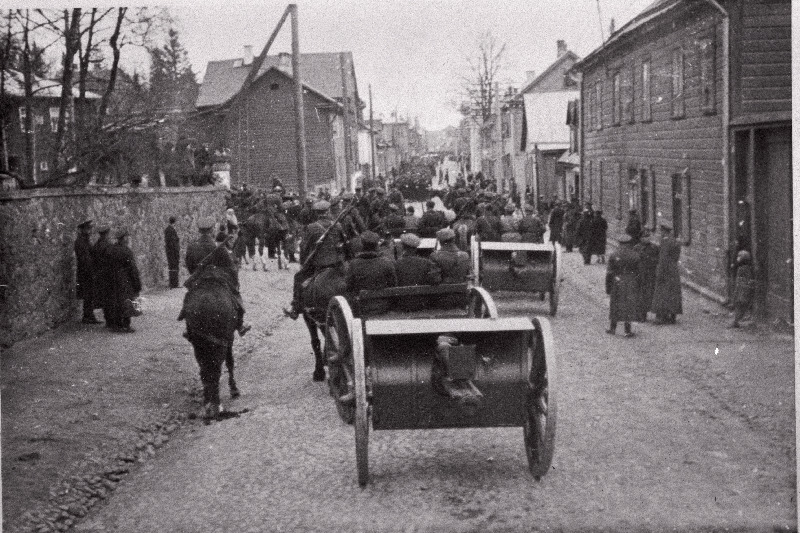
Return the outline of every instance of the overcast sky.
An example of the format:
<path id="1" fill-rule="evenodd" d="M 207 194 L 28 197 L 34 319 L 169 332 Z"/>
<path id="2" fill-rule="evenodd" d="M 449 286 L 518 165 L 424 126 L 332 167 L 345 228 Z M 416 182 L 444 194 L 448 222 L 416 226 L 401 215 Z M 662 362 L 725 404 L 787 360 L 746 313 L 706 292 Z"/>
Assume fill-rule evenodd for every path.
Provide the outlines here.
<path id="1" fill-rule="evenodd" d="M 477 49 L 477 39 L 483 32 L 491 31 L 499 42 L 508 44 L 501 81 L 520 84 L 529 70 L 541 72 L 556 59 L 556 40 L 564 39 L 570 50 L 583 57 L 601 44 L 598 0 L 476 0 L 472 1 L 400 0 L 299 0 L 300 52 L 328 52 L 349 51 L 353 53 L 360 95 L 366 100 L 368 84 L 372 85 L 375 113 L 387 116 L 396 108 L 401 116 L 419 117 L 421 125 L 428 129 L 438 129 L 458 122 L 459 117 L 452 105 L 458 90 L 458 77 L 467 70 L 465 58 Z M 202 77 L 208 60 L 241 57 L 243 45 L 252 44 L 256 55 L 261 51 L 287 4 L 270 0 L 266 2 L 244 2 L 169 4 L 195 70 Z M 599 0 L 603 29 L 607 38 L 610 20 L 613 16 L 618 29 L 653 0 Z M 288 21 L 269 53 L 290 51 L 290 28 Z"/>

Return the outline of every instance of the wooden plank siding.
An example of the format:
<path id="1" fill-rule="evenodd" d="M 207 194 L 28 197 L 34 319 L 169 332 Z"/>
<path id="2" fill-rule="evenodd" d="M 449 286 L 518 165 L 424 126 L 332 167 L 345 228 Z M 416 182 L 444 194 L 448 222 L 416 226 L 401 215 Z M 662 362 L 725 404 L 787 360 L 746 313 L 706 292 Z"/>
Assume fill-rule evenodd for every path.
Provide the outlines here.
<path id="1" fill-rule="evenodd" d="M 770 114 L 768 119 L 773 120 L 776 113 L 785 113 L 785 120 L 791 119 L 791 0 L 763 2 L 754 0 L 749 2 L 739 1 L 730 6 L 732 42 L 731 56 L 732 88 L 731 100 L 732 116 L 741 125 L 750 115 L 753 122 L 763 121 L 759 114 Z"/>
<path id="2" fill-rule="evenodd" d="M 655 205 L 658 219 L 672 221 L 672 176 L 687 171 L 689 191 L 684 193 L 684 202 L 688 202 L 688 234 L 680 237 L 686 244 L 681 256 L 682 276 L 721 295 L 725 293 L 727 282 L 727 265 L 724 218 L 724 190 L 722 105 L 723 101 L 723 71 L 722 15 L 705 3 L 688 2 L 634 31 L 616 44 L 599 53 L 590 63 L 582 65 L 583 135 L 582 175 L 586 176 L 590 164 L 592 169 L 591 178 L 583 181 L 582 197 L 602 198 L 602 207 L 609 222 L 609 237 L 614 238 L 625 230 L 631 197 L 640 210 L 641 176 L 645 176 L 649 205 Z M 622 72 L 622 92 L 629 77 L 632 68 L 633 118 L 623 110 L 619 124 L 613 125 L 613 77 L 616 72 Z M 701 42 L 712 41 L 714 105 L 710 110 L 702 106 Z M 673 50 L 680 48 L 683 54 L 683 116 L 673 118 L 672 76 Z M 651 121 L 642 121 L 643 103 L 641 70 L 643 61 L 650 61 Z M 591 113 L 595 110 L 595 85 L 599 81 L 602 85 L 602 129 L 592 129 Z M 639 177 L 638 187 L 630 197 L 629 169 L 634 169 Z M 649 228 L 657 227 L 651 212 L 644 216 Z"/>
<path id="3" fill-rule="evenodd" d="M 246 183 L 252 187 L 270 188 L 273 176 L 279 177 L 288 191 L 299 191 L 296 157 L 294 105 L 293 97 L 294 85 L 292 80 L 272 70 L 261 76 L 248 91 L 247 96 L 235 104 L 228 114 L 226 120 L 226 129 L 231 151 L 231 178 L 234 185 Z M 308 185 L 310 189 L 316 185 L 329 184 L 335 177 L 335 167 L 331 127 L 328 120 L 329 113 L 317 108 L 333 105 L 312 92 L 304 91 Z"/>

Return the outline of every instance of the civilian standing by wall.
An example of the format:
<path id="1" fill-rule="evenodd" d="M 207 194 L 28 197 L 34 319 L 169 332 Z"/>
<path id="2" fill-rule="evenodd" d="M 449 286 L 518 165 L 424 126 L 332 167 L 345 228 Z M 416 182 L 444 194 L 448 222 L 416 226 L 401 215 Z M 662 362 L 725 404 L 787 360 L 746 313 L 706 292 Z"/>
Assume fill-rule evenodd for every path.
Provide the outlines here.
<path id="1" fill-rule="evenodd" d="M 111 288 L 108 308 L 111 312 L 111 330 L 116 332 L 131 333 L 135 331 L 131 326 L 131 311 L 132 303 L 127 303 L 137 298 L 142 288 L 139 271 L 133 253 L 129 247 L 129 234 L 126 228 L 116 230 L 116 243 L 109 246 L 107 253 L 111 283 Z"/>
<path id="2" fill-rule="evenodd" d="M 111 286 L 110 275 L 107 254 L 108 248 L 111 244 L 108 239 L 108 235 L 110 230 L 110 226 L 106 224 L 101 224 L 98 228 L 99 237 L 91 249 L 94 272 L 95 299 L 94 304 L 95 309 L 102 308 L 107 329 L 110 327 L 107 308 Z"/>
<path id="3" fill-rule="evenodd" d="M 100 324 L 94 315 L 94 295 L 95 291 L 93 266 L 91 250 L 92 246 L 90 239 L 92 230 L 92 220 L 88 219 L 78 225 L 79 232 L 74 245 L 77 266 L 76 271 L 76 298 L 83 301 L 82 323 L 87 324 Z"/>
<path id="4" fill-rule="evenodd" d="M 180 241 L 177 231 L 174 226 L 176 219 L 173 215 L 169 220 L 169 225 L 165 228 L 164 237 L 167 261 L 168 265 L 169 283 L 170 288 L 179 288 L 179 269 Z"/>
<path id="5" fill-rule="evenodd" d="M 665 221 L 661 226 L 662 234 L 658 264 L 656 271 L 656 280 L 651 309 L 656 315 L 655 324 L 675 324 L 677 314 L 682 314 L 682 297 L 680 275 L 678 264 L 681 252 L 681 246 L 672 235 L 672 225 Z"/>

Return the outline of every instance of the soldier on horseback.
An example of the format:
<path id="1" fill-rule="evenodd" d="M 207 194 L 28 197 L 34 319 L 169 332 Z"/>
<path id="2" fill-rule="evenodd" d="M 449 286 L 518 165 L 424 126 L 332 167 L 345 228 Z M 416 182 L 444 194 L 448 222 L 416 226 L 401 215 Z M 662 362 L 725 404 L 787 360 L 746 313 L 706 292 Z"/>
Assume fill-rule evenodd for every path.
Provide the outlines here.
<path id="1" fill-rule="evenodd" d="M 330 216 L 330 203 L 323 200 L 313 203 L 313 211 L 317 219 L 306 227 L 300 255 L 302 267 L 294 276 L 293 297 L 290 309 L 284 309 L 284 313 L 295 321 L 302 311 L 301 300 L 301 292 L 303 283 L 325 268 L 336 266 L 342 262 L 341 249 L 345 241 L 341 225 L 333 221 Z"/>

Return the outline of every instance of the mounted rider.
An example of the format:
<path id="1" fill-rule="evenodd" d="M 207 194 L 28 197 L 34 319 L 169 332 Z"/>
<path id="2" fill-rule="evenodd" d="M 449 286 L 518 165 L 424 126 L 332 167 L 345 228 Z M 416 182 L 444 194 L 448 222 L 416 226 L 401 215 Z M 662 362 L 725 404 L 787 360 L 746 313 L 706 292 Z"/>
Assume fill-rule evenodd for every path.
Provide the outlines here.
<path id="1" fill-rule="evenodd" d="M 341 250 L 345 242 L 342 228 L 340 224 L 333 221 L 330 216 L 330 202 L 321 200 L 313 204 L 313 210 L 316 217 L 315 221 L 307 225 L 305 229 L 300 255 L 301 269 L 294 275 L 293 298 L 290 309 L 284 309 L 285 315 L 295 320 L 302 311 L 301 304 L 301 294 L 303 283 L 325 268 L 336 266 L 343 261 Z"/>

